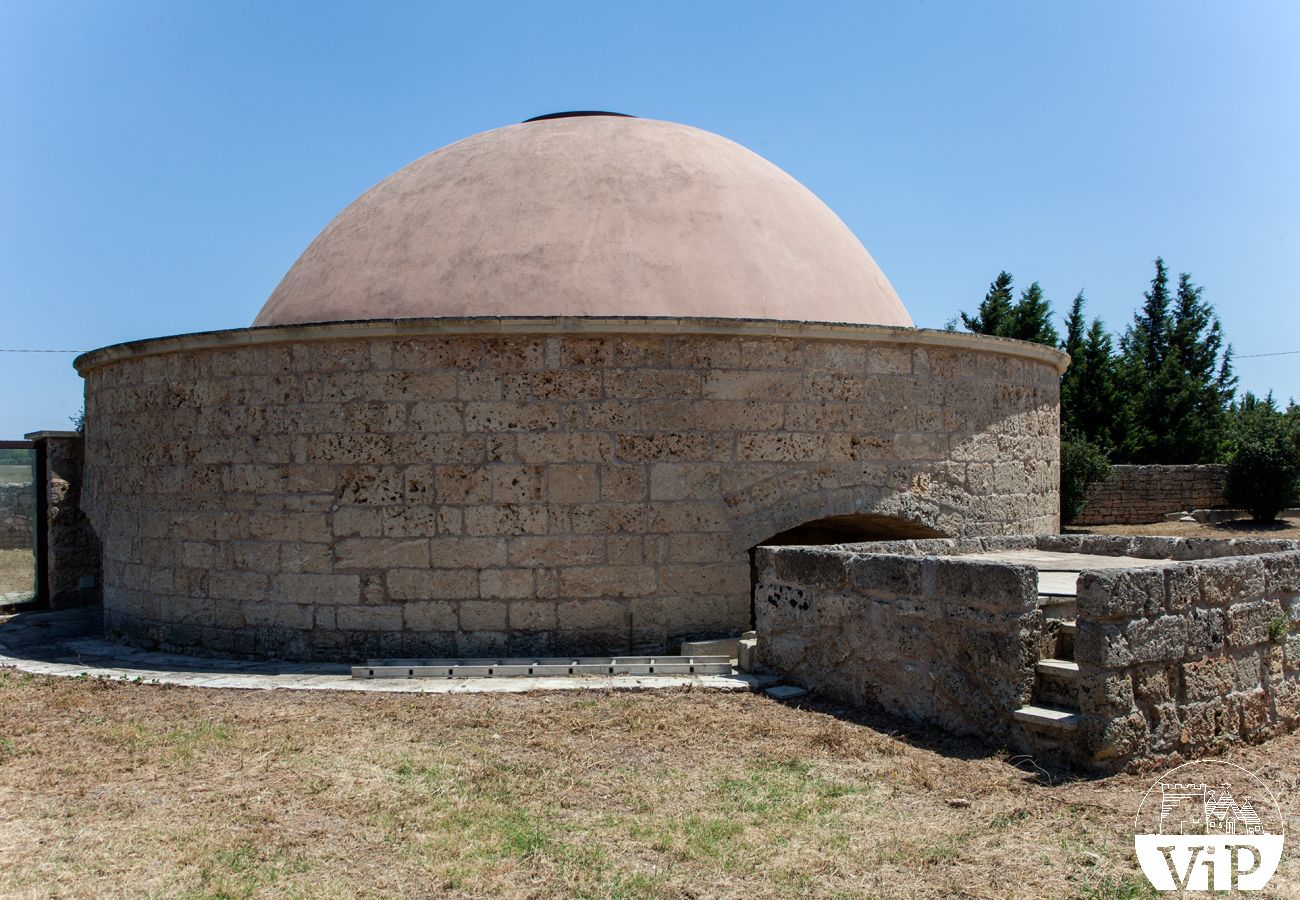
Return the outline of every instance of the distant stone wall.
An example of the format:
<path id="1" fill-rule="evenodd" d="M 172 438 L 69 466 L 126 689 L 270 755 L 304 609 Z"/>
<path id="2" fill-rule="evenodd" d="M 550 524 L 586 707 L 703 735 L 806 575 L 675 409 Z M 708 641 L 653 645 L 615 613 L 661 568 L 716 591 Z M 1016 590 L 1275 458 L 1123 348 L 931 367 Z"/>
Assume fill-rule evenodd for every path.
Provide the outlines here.
<path id="1" fill-rule="evenodd" d="M 839 548 L 761 548 L 755 553 L 759 574 L 755 606 L 760 662 L 806 688 L 817 689 L 850 703 L 864 703 L 953 732 L 1015 742 L 1018 730 L 1012 713 L 1030 699 L 1042 629 L 1034 569 L 952 557 L 859 554 Z M 925 548 L 947 550 L 957 542 L 918 541 Z"/>
<path id="2" fill-rule="evenodd" d="M 1224 482 L 1227 467 L 1220 465 L 1116 465 L 1109 480 L 1091 485 L 1086 494 L 1086 506 L 1072 525 L 1141 524 L 1161 521 L 1164 514 L 1177 511 L 1220 507 L 1225 505 Z"/>
<path id="3" fill-rule="evenodd" d="M 30 481 L 26 483 L 0 483 L 0 549 L 31 549 L 34 545 L 33 519 L 35 498 L 33 485 Z"/>
<path id="4" fill-rule="evenodd" d="M 1300 552 L 1292 551 L 1187 562 L 1172 567 L 1083 572 L 1078 581 L 1076 651 L 1084 743 L 1093 762 L 1109 769 L 1140 761 L 1144 767 L 1164 767 L 1195 756 L 1218 755 L 1236 742 L 1258 742 L 1296 727 L 1300 718 Z"/>
<path id="5" fill-rule="evenodd" d="M 784 531 L 824 517 L 868 514 L 905 520 L 944 534 L 1020 534 L 1058 530 L 1058 356 L 1031 344 L 921 330 L 722 320 L 485 319 L 382 322 L 228 332 L 109 348 L 78 361 L 87 380 L 86 508 L 104 542 L 104 611 L 109 632 L 144 645 L 193 651 L 328 659 L 665 652 L 686 637 L 738 633 L 750 627 L 750 548 Z"/>

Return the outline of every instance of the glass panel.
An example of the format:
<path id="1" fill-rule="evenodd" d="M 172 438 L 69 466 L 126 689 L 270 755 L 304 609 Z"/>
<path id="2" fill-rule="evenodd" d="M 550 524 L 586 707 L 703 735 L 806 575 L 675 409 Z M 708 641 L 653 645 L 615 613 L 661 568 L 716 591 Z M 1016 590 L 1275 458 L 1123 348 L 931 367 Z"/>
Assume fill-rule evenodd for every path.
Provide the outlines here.
<path id="1" fill-rule="evenodd" d="M 36 496 L 37 484 L 34 476 L 35 454 L 34 449 L 0 449 L 0 606 L 29 601 L 35 597 Z"/>

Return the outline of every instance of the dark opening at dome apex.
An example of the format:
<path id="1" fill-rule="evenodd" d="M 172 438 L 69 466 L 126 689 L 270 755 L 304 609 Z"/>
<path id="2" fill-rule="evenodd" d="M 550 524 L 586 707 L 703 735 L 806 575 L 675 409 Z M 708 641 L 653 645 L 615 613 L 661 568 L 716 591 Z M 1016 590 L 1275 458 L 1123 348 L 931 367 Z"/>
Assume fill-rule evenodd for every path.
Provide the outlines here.
<path id="1" fill-rule="evenodd" d="M 629 114 L 608 111 L 592 110 L 579 110 L 577 111 L 566 111 L 547 114 L 537 116 L 524 120 L 524 124 L 540 121 L 555 119 L 574 117 L 605 116 L 636 118 Z"/>

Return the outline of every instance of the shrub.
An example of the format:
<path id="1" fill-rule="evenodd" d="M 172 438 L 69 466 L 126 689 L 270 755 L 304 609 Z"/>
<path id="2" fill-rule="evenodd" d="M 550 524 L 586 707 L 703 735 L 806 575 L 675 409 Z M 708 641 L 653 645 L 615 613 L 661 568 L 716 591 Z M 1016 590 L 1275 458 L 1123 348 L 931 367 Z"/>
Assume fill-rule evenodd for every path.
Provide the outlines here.
<path id="1" fill-rule="evenodd" d="M 1069 522 L 1077 518 L 1086 505 L 1085 495 L 1089 486 L 1110 477 L 1111 466 L 1106 454 L 1100 447 L 1081 439 L 1069 439 L 1061 441 L 1061 477 L 1060 498 L 1062 522 Z"/>
<path id="2" fill-rule="evenodd" d="M 1275 413 L 1244 416 L 1237 426 L 1232 454 L 1228 466 L 1226 480 L 1226 493 L 1229 504 L 1246 509 L 1253 519 L 1260 522 L 1272 522 L 1279 512 L 1295 504 L 1300 492 L 1300 436 L 1284 416 Z"/>

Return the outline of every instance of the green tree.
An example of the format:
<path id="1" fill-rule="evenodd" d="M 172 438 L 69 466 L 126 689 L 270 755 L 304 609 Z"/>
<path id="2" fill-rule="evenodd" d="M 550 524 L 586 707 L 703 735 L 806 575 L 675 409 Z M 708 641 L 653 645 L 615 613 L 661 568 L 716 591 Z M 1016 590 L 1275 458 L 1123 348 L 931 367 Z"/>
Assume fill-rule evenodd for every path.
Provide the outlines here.
<path id="1" fill-rule="evenodd" d="M 975 314 L 959 313 L 965 328 L 974 333 L 1012 338 L 1057 346 L 1060 337 L 1051 322 L 1051 307 L 1039 284 L 1035 282 L 1022 292 L 1019 300 L 1012 302 L 1013 277 L 1003 270 L 990 285 L 989 289 Z"/>
<path id="2" fill-rule="evenodd" d="M 1115 450 L 1116 435 L 1122 433 L 1124 418 L 1112 340 L 1101 321 L 1097 318 L 1088 324 L 1084 315 L 1085 296 L 1081 291 L 1072 302 L 1070 314 L 1066 318 L 1066 336 L 1060 347 L 1071 355 L 1071 362 L 1061 380 L 1061 429 L 1063 438 L 1086 441 L 1108 454 Z"/>
<path id="3" fill-rule="evenodd" d="M 1142 463 L 1200 463 L 1222 458 L 1226 445 L 1226 409 L 1236 382 L 1231 369 L 1231 350 L 1223 346 L 1222 327 L 1211 305 L 1203 300 L 1201 291 L 1186 273 L 1180 275 L 1176 297 L 1169 292 L 1168 271 L 1162 258 L 1157 258 L 1150 288 L 1144 295 L 1144 303 L 1120 341 L 1119 381 L 1127 404 L 1117 418 L 1123 423 L 1118 452 L 1122 461 Z"/>
<path id="4" fill-rule="evenodd" d="M 1231 409 L 1230 450 L 1226 482 L 1228 503 L 1246 509 L 1256 521 L 1273 521 L 1279 512 L 1295 504 L 1300 497 L 1300 432 L 1293 417 L 1294 403 L 1285 414 L 1278 410 L 1271 394 L 1261 399 L 1248 392 Z"/>
<path id="5" fill-rule="evenodd" d="M 990 286 L 974 317 L 962 311 L 960 317 L 965 327 L 973 333 L 980 334 L 1005 336 L 1010 327 L 1012 316 L 1012 275 L 1002 270 Z"/>

